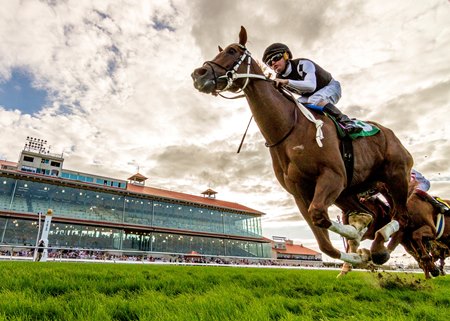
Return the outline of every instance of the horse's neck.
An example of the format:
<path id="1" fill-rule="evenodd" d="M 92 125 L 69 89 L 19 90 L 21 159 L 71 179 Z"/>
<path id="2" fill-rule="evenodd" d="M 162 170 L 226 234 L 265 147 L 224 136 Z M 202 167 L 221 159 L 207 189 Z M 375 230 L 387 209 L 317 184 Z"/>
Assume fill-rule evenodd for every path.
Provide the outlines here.
<path id="1" fill-rule="evenodd" d="M 250 82 L 245 91 L 248 102 L 254 118 L 262 134 L 268 143 L 271 144 L 275 143 L 285 135 L 292 127 L 294 120 L 294 105 L 274 88 L 273 83 L 265 81 L 255 80 Z"/>

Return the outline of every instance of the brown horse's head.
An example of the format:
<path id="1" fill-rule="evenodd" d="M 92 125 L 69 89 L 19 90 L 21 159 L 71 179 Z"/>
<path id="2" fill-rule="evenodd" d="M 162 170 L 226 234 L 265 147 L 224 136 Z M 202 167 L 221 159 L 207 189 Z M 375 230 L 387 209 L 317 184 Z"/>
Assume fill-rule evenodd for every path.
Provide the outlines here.
<path id="1" fill-rule="evenodd" d="M 245 80 L 238 80 L 234 81 L 233 75 L 239 70 L 251 62 L 246 60 L 246 58 L 250 58 L 250 54 L 245 47 L 247 40 L 247 33 L 245 28 L 241 26 L 241 29 L 239 35 L 239 43 L 232 44 L 223 49 L 219 47 L 219 53 L 213 60 L 205 62 L 202 67 L 195 69 L 191 76 L 193 80 L 195 88 L 201 92 L 209 94 L 216 94 L 221 91 L 229 90 L 234 92 L 242 88 L 242 82 Z"/>

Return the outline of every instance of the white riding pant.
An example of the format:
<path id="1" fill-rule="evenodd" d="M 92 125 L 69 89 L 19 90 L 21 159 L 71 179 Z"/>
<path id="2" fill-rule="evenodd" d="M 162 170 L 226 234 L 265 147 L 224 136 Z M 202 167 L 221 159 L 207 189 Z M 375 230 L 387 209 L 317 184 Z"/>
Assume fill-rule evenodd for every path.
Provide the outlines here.
<path id="1" fill-rule="evenodd" d="M 317 105 L 321 102 L 336 104 L 340 100 L 341 96 L 341 87 L 339 82 L 333 79 L 332 79 L 329 84 L 316 92 L 312 96 L 306 97 L 300 96 L 297 100 L 301 103 L 307 103 Z"/>

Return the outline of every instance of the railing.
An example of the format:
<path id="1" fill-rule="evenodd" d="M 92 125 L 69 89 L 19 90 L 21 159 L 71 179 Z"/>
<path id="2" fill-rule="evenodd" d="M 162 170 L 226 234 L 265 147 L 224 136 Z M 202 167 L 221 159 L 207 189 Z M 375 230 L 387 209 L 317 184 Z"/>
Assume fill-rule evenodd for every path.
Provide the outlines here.
<path id="1" fill-rule="evenodd" d="M 322 262 L 314 261 L 300 260 L 296 262 L 273 259 L 268 259 L 248 257 L 249 258 L 226 256 L 205 255 L 190 253 L 183 254 L 177 253 L 147 252 L 128 250 L 104 249 L 93 249 L 62 247 L 45 247 L 48 251 L 47 262 L 86 262 L 109 263 L 134 263 L 147 264 L 151 263 L 174 264 L 232 265 L 265 266 L 280 266 L 317 267 L 323 267 Z M 5 245 L 0 245 L 0 260 L 34 261 L 34 252 L 38 248 L 34 246 Z"/>

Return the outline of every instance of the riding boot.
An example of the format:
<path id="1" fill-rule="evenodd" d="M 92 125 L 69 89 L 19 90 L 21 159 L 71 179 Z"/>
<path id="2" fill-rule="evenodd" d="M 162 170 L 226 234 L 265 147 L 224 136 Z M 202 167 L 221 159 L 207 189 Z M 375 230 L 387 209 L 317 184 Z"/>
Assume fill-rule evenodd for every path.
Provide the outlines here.
<path id="1" fill-rule="evenodd" d="M 360 132 L 363 129 L 360 127 L 355 125 L 353 121 L 346 115 L 341 112 L 337 107 L 330 103 L 328 103 L 323 107 L 323 111 L 330 115 L 334 117 L 338 123 L 342 126 L 345 132 L 349 134 L 356 133 Z"/>
<path id="2" fill-rule="evenodd" d="M 439 213 L 443 214 L 450 215 L 450 208 L 444 204 L 436 200 L 434 197 L 423 191 L 421 191 L 420 196 L 421 196 L 433 206 Z"/>

